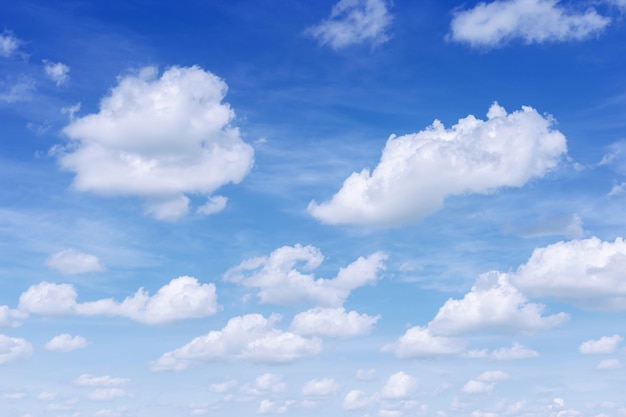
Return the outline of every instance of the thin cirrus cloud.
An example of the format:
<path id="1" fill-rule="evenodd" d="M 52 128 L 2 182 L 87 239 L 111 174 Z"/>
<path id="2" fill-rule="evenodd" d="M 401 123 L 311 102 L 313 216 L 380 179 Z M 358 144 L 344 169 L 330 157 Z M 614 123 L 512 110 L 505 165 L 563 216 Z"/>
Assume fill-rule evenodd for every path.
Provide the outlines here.
<path id="1" fill-rule="evenodd" d="M 244 286 L 258 289 L 258 297 L 261 303 L 288 304 L 305 301 L 321 306 L 332 307 L 341 306 L 352 291 L 362 286 L 375 284 L 381 277 L 381 272 L 385 267 L 386 254 L 378 251 L 367 257 L 361 257 L 349 265 L 340 269 L 336 277 L 332 279 L 316 278 L 312 272 L 322 264 L 324 258 L 320 250 L 310 245 L 306 246 L 297 244 L 293 246 L 284 246 L 277 249 L 268 256 L 253 258 L 244 261 L 239 265 L 228 270 L 224 276 L 224 281 L 237 283 Z"/>
<path id="2" fill-rule="evenodd" d="M 307 29 L 305 33 L 317 39 L 321 45 L 327 45 L 336 50 L 357 44 L 369 43 L 375 46 L 386 42 L 389 38 L 388 32 L 393 19 L 389 11 L 389 2 L 385 0 L 341 0 L 333 6 L 329 18 Z"/>
<path id="3" fill-rule="evenodd" d="M 55 253 L 46 259 L 45 263 L 48 268 L 54 269 L 64 274 L 71 275 L 92 272 L 96 272 L 104 270 L 104 267 L 97 256 L 81 252 L 74 249 L 68 249 Z"/>
<path id="4" fill-rule="evenodd" d="M 421 220 L 440 209 L 448 196 L 472 193 L 488 193 L 504 187 L 521 187 L 531 179 L 541 177 L 555 168 L 566 151 L 566 140 L 563 134 L 552 128 L 554 121 L 552 117 L 539 114 L 535 109 L 525 106 L 521 110 L 509 113 L 495 102 L 488 111 L 486 122 L 469 115 L 447 130 L 437 119 L 430 127 L 420 132 L 401 136 L 392 135 L 385 145 L 378 166 L 372 171 L 365 169 L 348 177 L 341 188 L 329 201 L 321 203 L 312 200 L 307 209 L 312 216 L 326 224 L 353 224 L 380 227 L 396 226 Z"/>
<path id="5" fill-rule="evenodd" d="M 259 314 L 249 314 L 230 319 L 223 329 L 210 332 L 206 335 L 198 337 L 182 347 L 164 354 L 157 360 L 150 364 L 152 371 L 184 370 L 194 363 L 201 362 L 231 360 L 242 360 L 257 363 L 266 363 L 271 364 L 286 363 L 314 355 L 320 352 L 322 347 L 321 341 L 316 338 L 308 339 L 291 332 L 286 332 L 275 328 L 281 316 L 275 315 L 266 318 Z"/>
<path id="6" fill-rule="evenodd" d="M 593 8 L 587 8 L 579 10 L 567 5 L 559 4 L 559 0 L 498 0 L 488 3 L 482 2 L 470 9 L 455 12 L 452 20 L 448 40 L 466 43 L 473 47 L 496 47 L 501 46 L 512 40 L 518 39 L 528 44 L 550 42 L 561 42 L 588 38 L 600 32 L 610 23 L 611 19 L 601 15 Z"/>
<path id="7" fill-rule="evenodd" d="M 49 316 L 62 315 L 96 316 L 97 315 L 126 317 L 145 324 L 163 324 L 185 319 L 206 317 L 215 314 L 220 308 L 217 302 L 216 289 L 214 283 L 202 284 L 192 277 L 184 276 L 172 280 L 166 285 L 160 288 L 155 295 L 151 296 L 141 287 L 132 297 L 127 297 L 123 302 L 117 302 L 112 299 L 103 299 L 91 302 L 77 303 L 77 291 L 72 285 L 43 282 L 27 289 L 20 297 L 18 310 L 27 314 L 36 314 Z"/>
<path id="8" fill-rule="evenodd" d="M 225 200 L 212 198 L 211 194 L 224 184 L 241 182 L 252 167 L 254 154 L 253 148 L 242 140 L 239 130 L 231 125 L 235 114 L 229 104 L 223 102 L 227 89 L 225 82 L 215 75 L 196 66 L 188 67 L 170 67 L 160 75 L 155 67 L 145 67 L 137 73 L 120 77 L 117 85 L 101 100 L 99 112 L 74 118 L 62 131 L 71 141 L 65 146 L 58 145 L 51 150 L 63 170 L 75 173 L 73 185 L 76 190 L 93 192 L 105 196 L 136 196 L 146 199 L 146 213 L 160 220 L 175 220 L 188 213 L 190 200 L 187 194 L 202 195 L 209 197 L 208 204 L 198 209 L 199 213 L 212 214 L 224 208 Z"/>

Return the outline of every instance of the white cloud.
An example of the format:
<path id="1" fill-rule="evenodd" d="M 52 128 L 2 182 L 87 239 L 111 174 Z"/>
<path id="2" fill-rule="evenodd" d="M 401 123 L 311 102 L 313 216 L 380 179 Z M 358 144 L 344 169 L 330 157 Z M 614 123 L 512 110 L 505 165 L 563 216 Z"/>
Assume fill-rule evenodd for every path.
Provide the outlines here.
<path id="1" fill-rule="evenodd" d="M 609 18 L 601 16 L 594 9 L 589 8 L 582 12 L 564 7 L 559 5 L 559 0 L 497 0 L 489 3 L 481 2 L 471 9 L 456 12 L 451 23 L 451 31 L 449 38 L 455 41 L 467 43 L 474 47 L 496 47 L 518 38 L 526 43 L 560 42 L 572 40 L 582 40 L 602 31 L 610 22 Z"/>
<path id="2" fill-rule="evenodd" d="M 221 383 L 215 384 L 211 384 L 209 387 L 210 391 L 221 394 L 226 393 L 236 388 L 238 384 L 239 383 L 235 380 L 231 379 Z"/>
<path id="3" fill-rule="evenodd" d="M 341 0 L 332 7 L 330 18 L 314 26 L 307 29 L 306 33 L 314 37 L 323 45 L 327 45 L 336 50 L 356 44 L 368 42 L 374 45 L 382 44 L 389 39 L 388 30 L 393 19 L 389 12 L 387 0 Z"/>
<path id="4" fill-rule="evenodd" d="M 527 263 L 519 267 L 511 277 L 512 284 L 531 296 L 551 296 L 563 299 L 585 308 L 605 310 L 626 310 L 626 282 L 623 278 L 623 272 L 626 268 L 626 243 L 621 237 L 612 242 L 605 242 L 595 237 L 588 239 L 556 243 L 543 248 L 536 248 Z"/>
<path id="5" fill-rule="evenodd" d="M 596 367 L 597 370 L 612 370 L 621 369 L 623 366 L 620 360 L 618 359 L 605 359 L 600 362 Z"/>
<path id="6" fill-rule="evenodd" d="M 520 344 L 516 342 L 509 348 L 500 348 L 495 350 L 491 353 L 491 357 L 496 360 L 513 360 L 534 358 L 539 357 L 539 352 L 527 348 Z"/>
<path id="7" fill-rule="evenodd" d="M 100 388 L 90 392 L 88 395 L 88 398 L 93 401 L 111 401 L 118 398 L 126 397 L 127 393 L 123 389 L 117 388 Z"/>
<path id="8" fill-rule="evenodd" d="M 284 392 L 287 388 L 287 384 L 283 380 L 283 378 L 279 375 L 274 374 L 270 373 L 266 373 L 259 376 L 255 379 L 255 385 L 256 389 L 261 391 L 278 393 L 279 392 Z"/>
<path id="9" fill-rule="evenodd" d="M 417 380 L 413 377 L 401 371 L 390 376 L 381 390 L 381 397 L 387 399 L 406 399 L 417 390 Z"/>
<path id="10" fill-rule="evenodd" d="M 20 319 L 26 318 L 26 315 L 18 310 L 14 310 L 5 305 L 0 306 L 0 327 L 17 327 L 21 325 Z"/>
<path id="11" fill-rule="evenodd" d="M 212 331 L 206 335 L 198 337 L 182 347 L 164 354 L 156 361 L 150 364 L 153 371 L 172 370 L 183 370 L 196 361 L 211 361 L 231 359 L 263 363 L 285 363 L 317 354 L 321 349 L 321 341 L 315 338 L 307 339 L 293 333 L 281 331 L 275 328 L 276 323 L 281 317 L 274 315 L 267 319 L 258 313 L 231 318 L 222 330 Z"/>
<path id="12" fill-rule="evenodd" d="M 508 275 L 494 271 L 481 275 L 468 293 L 460 300 L 450 299 L 440 308 L 438 313 L 428 326 L 431 332 L 438 335 L 450 336 L 476 332 L 513 333 L 520 332 L 531 332 L 548 329 L 562 324 L 569 318 L 565 313 L 561 313 L 549 316 L 543 316 L 544 305 L 529 303 L 525 296 L 509 283 Z"/>
<path id="13" fill-rule="evenodd" d="M 328 396 L 332 395 L 336 393 L 339 387 L 333 378 L 325 378 L 321 379 L 314 379 L 309 381 L 304 385 L 302 389 L 302 393 L 307 396 Z"/>
<path id="14" fill-rule="evenodd" d="M 32 354 L 33 350 L 32 345 L 25 340 L 20 338 L 14 338 L 1 334 L 0 335 L 0 365 L 12 362 L 21 359 L 28 359 Z"/>
<path id="15" fill-rule="evenodd" d="M 172 280 L 170 283 L 160 288 L 155 295 L 150 296 L 142 287 L 132 296 L 119 303 L 111 299 L 102 299 L 97 301 L 81 303 L 76 303 L 77 293 L 73 286 L 69 284 L 56 284 L 45 282 L 32 286 L 20 296 L 19 309 L 26 313 L 46 315 L 57 315 L 70 314 L 90 316 L 98 315 L 127 317 L 136 321 L 147 324 L 162 324 L 184 319 L 205 317 L 215 314 L 220 308 L 217 302 L 216 289 L 213 283 L 201 284 L 193 277 L 184 276 Z"/>
<path id="16" fill-rule="evenodd" d="M 66 84 L 69 80 L 69 75 L 70 67 L 60 62 L 54 63 L 47 60 L 43 60 L 44 67 L 44 71 L 47 77 L 56 83 L 57 87 Z"/>
<path id="17" fill-rule="evenodd" d="M 351 390 L 345 395 L 343 402 L 343 409 L 347 411 L 354 410 L 362 409 L 367 407 L 376 399 L 373 397 L 368 397 L 363 391 L 357 390 Z"/>
<path id="18" fill-rule="evenodd" d="M 268 399 L 265 399 L 260 402 L 258 410 L 259 414 L 283 414 L 296 402 L 292 400 L 287 400 L 282 402 L 282 404 Z"/>
<path id="19" fill-rule="evenodd" d="M 407 330 L 405 334 L 399 338 L 396 343 L 385 345 L 382 349 L 383 352 L 393 353 L 399 358 L 427 358 L 461 353 L 465 347 L 466 342 L 455 338 L 433 335 L 428 328 L 416 326 Z"/>
<path id="20" fill-rule="evenodd" d="M 16 37 L 15 37 L 13 33 L 5 29 L 1 35 L 0 33 L 0 57 L 8 58 L 14 54 L 19 48 L 21 41 Z"/>
<path id="21" fill-rule="evenodd" d="M 46 266 L 59 271 L 65 274 L 78 274 L 90 272 L 95 272 L 104 270 L 104 268 L 97 256 L 80 252 L 74 249 L 66 249 L 50 256 L 46 261 Z"/>
<path id="22" fill-rule="evenodd" d="M 607 2 L 616 6 L 622 9 L 626 9 L 626 0 L 607 0 Z"/>
<path id="23" fill-rule="evenodd" d="M 27 76 L 21 76 L 16 80 L 9 78 L 5 81 L 0 80 L 0 102 L 11 103 L 30 100 L 34 91 L 36 90 L 36 85 L 35 80 Z"/>
<path id="24" fill-rule="evenodd" d="M 362 286 L 376 283 L 380 278 L 380 273 L 384 268 L 384 262 L 387 257 L 383 252 L 377 252 L 366 258 L 361 257 L 351 264 L 340 270 L 334 279 L 316 279 L 314 275 L 305 273 L 312 271 L 320 266 L 324 258 L 319 250 L 312 246 L 304 246 L 297 244 L 293 247 L 285 246 L 277 249 L 268 256 L 249 259 L 237 266 L 228 270 L 224 276 L 224 280 L 259 289 L 258 296 L 262 303 L 290 304 L 301 301 L 308 301 L 323 306 L 340 306 L 353 290 Z"/>
<path id="25" fill-rule="evenodd" d="M 239 183 L 247 174 L 253 163 L 254 148 L 242 141 L 238 129 L 230 125 L 235 115 L 230 106 L 222 102 L 227 90 L 226 84 L 214 74 L 194 67 L 169 67 L 159 78 L 157 69 L 153 67 L 144 68 L 136 74 L 119 77 L 118 83 L 100 103 L 100 112 L 75 118 L 62 131 L 72 140 L 67 146 L 55 148 L 61 168 L 76 173 L 73 185 L 77 190 L 94 192 L 105 196 L 122 195 L 143 197 L 147 199 L 147 211 L 158 218 L 172 220 L 187 212 L 186 194 L 208 195 L 226 183 Z"/>
<path id="26" fill-rule="evenodd" d="M 296 333 L 307 336 L 314 335 L 318 336 L 337 337 L 345 338 L 367 334 L 371 332 L 372 328 L 381 316 L 370 316 L 353 311 L 348 312 L 342 307 L 337 308 L 316 308 L 297 314 L 294 318 L 291 324 L 290 329 Z"/>
<path id="27" fill-rule="evenodd" d="M 477 380 L 485 382 L 497 382 L 509 379 L 510 375 L 505 372 L 498 370 L 494 370 L 496 371 L 488 371 L 484 372 L 480 375 L 477 378 Z"/>
<path id="28" fill-rule="evenodd" d="M 451 129 L 447 129 L 437 120 L 428 128 L 418 133 L 399 136 L 392 135 L 387 142 L 378 165 L 372 172 L 367 169 L 354 173 L 344 181 L 342 188 L 327 202 L 319 204 L 313 200 L 308 207 L 309 213 L 322 222 L 330 224 L 358 224 L 378 226 L 392 226 L 420 220 L 438 210 L 448 196 L 472 193 L 489 193 L 504 187 L 520 187 L 533 178 L 544 176 L 547 172 L 556 167 L 561 157 L 566 151 L 566 139 L 560 132 L 551 128 L 554 121 L 550 116 L 543 116 L 531 107 L 523 106 L 522 110 L 507 114 L 506 110 L 494 102 L 488 112 L 486 121 L 480 120 L 471 115 L 458 121 Z"/>
<path id="29" fill-rule="evenodd" d="M 70 334 L 64 333 L 54 337 L 48 342 L 44 346 L 44 348 L 51 351 L 62 352 L 69 352 L 78 349 L 82 349 L 87 347 L 89 343 L 84 337 L 78 336 L 71 336 Z"/>
<path id="30" fill-rule="evenodd" d="M 375 369 L 358 369 L 355 376 L 358 380 L 365 381 L 370 381 L 375 379 L 376 377 L 376 373 Z"/>
<path id="31" fill-rule="evenodd" d="M 493 391 L 495 387 L 495 384 L 482 381 L 478 381 L 473 379 L 471 379 L 462 387 L 461 392 L 468 394 L 482 394 L 494 392 Z"/>
<path id="32" fill-rule="evenodd" d="M 211 196 L 204 205 L 200 206 L 197 210 L 198 213 L 204 215 L 210 215 L 215 214 L 221 211 L 226 207 L 228 199 L 222 196 Z"/>
<path id="33" fill-rule="evenodd" d="M 81 374 L 74 382 L 77 386 L 92 387 L 117 387 L 129 383 L 130 379 L 126 378 L 112 377 L 108 375 L 102 376 L 95 376 L 88 374 Z"/>
<path id="34" fill-rule="evenodd" d="M 580 352 L 584 354 L 601 354 L 612 353 L 616 350 L 619 343 L 623 341 L 622 337 L 616 334 L 615 335 L 602 337 L 598 340 L 589 340 L 582 343 L 579 348 Z"/>

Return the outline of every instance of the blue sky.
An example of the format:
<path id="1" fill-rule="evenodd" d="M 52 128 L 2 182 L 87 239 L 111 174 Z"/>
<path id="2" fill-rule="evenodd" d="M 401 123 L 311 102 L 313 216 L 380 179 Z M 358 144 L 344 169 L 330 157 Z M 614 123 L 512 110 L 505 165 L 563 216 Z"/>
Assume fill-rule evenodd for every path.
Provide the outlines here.
<path id="1" fill-rule="evenodd" d="M 0 412 L 10 417 L 152 417 L 252 415 L 393 417 L 626 416 L 625 385 L 626 235 L 626 3 L 622 1 L 495 0 L 486 2 L 352 0 L 308 1 L 181 1 L 22 1 L 3 5 L 0 20 L 0 355 Z"/>

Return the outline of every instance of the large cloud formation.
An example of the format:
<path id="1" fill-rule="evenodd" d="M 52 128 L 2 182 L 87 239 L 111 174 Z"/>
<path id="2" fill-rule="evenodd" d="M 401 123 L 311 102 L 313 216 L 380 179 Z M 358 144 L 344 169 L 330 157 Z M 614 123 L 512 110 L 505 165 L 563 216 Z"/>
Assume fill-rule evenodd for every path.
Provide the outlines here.
<path id="1" fill-rule="evenodd" d="M 555 167 L 566 150 L 566 140 L 563 134 L 552 128 L 553 120 L 550 116 L 543 116 L 531 107 L 524 106 L 521 110 L 509 114 L 495 102 L 488 111 L 486 121 L 480 120 L 471 115 L 461 120 L 449 130 L 437 119 L 430 127 L 418 133 L 399 136 L 392 135 L 387 142 L 378 165 L 371 173 L 367 168 L 346 178 L 342 187 L 329 201 L 319 204 L 313 200 L 308 207 L 308 212 L 321 221 L 330 224 L 357 224 L 377 226 L 392 226 L 420 220 L 439 209 L 447 196 L 471 193 L 488 193 L 503 187 L 520 187 L 533 178 L 542 176 Z"/>
<path id="2" fill-rule="evenodd" d="M 471 9 L 457 12 L 451 23 L 451 31 L 449 38 L 455 41 L 467 43 L 474 47 L 492 47 L 499 46 L 513 39 L 520 39 L 529 44 L 534 43 L 579 40 L 589 37 L 605 28 L 610 22 L 610 18 L 599 15 L 595 10 L 590 8 L 582 12 L 559 5 L 559 0 L 497 0 L 490 3 L 481 2 Z"/>
<path id="3" fill-rule="evenodd" d="M 79 191 L 89 191 L 108 196 L 115 195 L 138 196 L 147 199 L 146 211 L 158 219 L 173 220 L 187 213 L 189 204 L 188 193 L 208 196 L 226 183 L 240 183 L 253 165 L 253 148 L 242 140 L 238 129 L 231 125 L 234 113 L 229 104 L 222 102 L 227 90 L 226 84 L 215 75 L 196 66 L 188 67 L 171 67 L 158 76 L 157 68 L 147 67 L 135 74 L 120 77 L 117 85 L 101 100 L 99 112 L 74 119 L 62 131 L 72 140 L 67 146 L 55 148 L 61 168 L 76 173 L 73 185 Z"/>

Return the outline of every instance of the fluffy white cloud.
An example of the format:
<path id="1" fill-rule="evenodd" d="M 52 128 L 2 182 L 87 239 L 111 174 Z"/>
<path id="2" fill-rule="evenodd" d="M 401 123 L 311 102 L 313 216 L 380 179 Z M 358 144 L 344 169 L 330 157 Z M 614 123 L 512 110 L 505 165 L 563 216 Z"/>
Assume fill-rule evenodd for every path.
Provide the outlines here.
<path id="1" fill-rule="evenodd" d="M 220 212 L 226 207 L 228 199 L 222 196 L 213 196 L 208 199 L 206 203 L 198 208 L 197 211 L 199 214 L 208 215 L 214 214 Z"/>
<path id="2" fill-rule="evenodd" d="M 21 359 L 25 359 L 31 356 L 33 351 L 32 345 L 25 340 L 20 338 L 14 338 L 1 334 L 0 335 L 0 365 L 15 361 Z"/>
<path id="3" fill-rule="evenodd" d="M 415 326 L 407 330 L 405 334 L 399 338 L 396 343 L 385 345 L 382 349 L 383 352 L 393 353 L 400 358 L 425 358 L 456 354 L 461 353 L 466 346 L 466 342 L 456 338 L 433 335 L 428 327 Z"/>
<path id="4" fill-rule="evenodd" d="M 263 363 L 284 363 L 292 361 L 319 353 L 322 345 L 320 340 L 315 338 L 307 339 L 290 332 L 286 332 L 276 329 L 275 325 L 281 318 L 274 314 L 268 319 L 259 314 L 250 314 L 230 319 L 223 329 L 209 332 L 207 335 L 198 337 L 182 347 L 164 354 L 156 361 L 151 363 L 151 369 L 155 371 L 170 370 L 184 370 L 195 361 L 210 361 L 232 359 Z"/>
<path id="5" fill-rule="evenodd" d="M 18 310 L 14 310 L 5 305 L 0 306 L 0 327 L 17 327 L 21 325 L 20 319 L 26 318 L 26 315 Z"/>
<path id="6" fill-rule="evenodd" d="M 67 249 L 51 255 L 46 261 L 46 264 L 49 268 L 57 270 L 65 274 L 78 274 L 90 272 L 95 272 L 104 270 L 104 268 L 97 256 L 80 252 L 74 249 Z"/>
<path id="7" fill-rule="evenodd" d="M 90 392 L 87 397 L 93 401 L 111 401 L 118 398 L 126 397 L 127 393 L 123 389 L 117 388 L 100 388 Z"/>
<path id="8" fill-rule="evenodd" d="M 62 352 L 69 352 L 78 349 L 82 349 L 87 347 L 89 343 L 84 337 L 78 336 L 71 336 L 70 334 L 64 333 L 54 337 L 48 342 L 44 346 L 44 348 L 51 351 Z"/>
<path id="9" fill-rule="evenodd" d="M 336 393 L 339 387 L 335 380 L 331 378 L 324 378 L 322 379 L 314 379 L 309 381 L 304 385 L 302 389 L 302 393 L 307 396 L 328 396 L 332 395 Z"/>
<path id="10" fill-rule="evenodd" d="M 559 0 L 496 0 L 489 3 L 482 2 L 468 10 L 456 12 L 451 23 L 451 32 L 448 37 L 455 41 L 467 43 L 474 47 L 495 47 L 517 38 L 528 44 L 533 43 L 553 42 L 584 39 L 604 29 L 610 22 L 609 18 L 601 16 L 593 8 L 588 8 L 583 12 L 573 9 L 569 9 L 559 5 Z"/>
<path id="11" fill-rule="evenodd" d="M 44 71 L 47 77 L 56 83 L 57 87 L 66 84 L 69 80 L 69 75 L 70 67 L 60 62 L 55 63 L 47 60 L 43 60 L 44 67 Z"/>
<path id="12" fill-rule="evenodd" d="M 213 283 L 201 284 L 193 277 L 184 276 L 172 280 L 170 283 L 160 288 L 155 295 L 150 296 L 142 287 L 132 296 L 119 303 L 111 299 L 102 299 L 97 301 L 81 303 L 76 303 L 77 293 L 73 286 L 69 284 L 56 284 L 45 282 L 32 286 L 20 296 L 19 310 L 26 313 L 48 315 L 57 315 L 70 314 L 91 316 L 98 315 L 127 317 L 138 322 L 149 324 L 161 324 L 191 318 L 198 318 L 210 316 L 217 312 L 220 308 L 217 302 L 216 289 Z"/>
<path id="13" fill-rule="evenodd" d="M 513 360 L 534 358 L 539 357 L 539 353 L 520 344 L 516 342 L 509 348 L 500 348 L 493 351 L 490 356 L 494 359 L 499 360 Z"/>
<path id="14" fill-rule="evenodd" d="M 569 317 L 564 313 L 547 316 L 543 316 L 544 305 L 529 303 L 525 296 L 509 283 L 508 275 L 497 272 L 490 272 L 480 276 L 471 290 L 460 300 L 450 299 L 440 308 L 438 313 L 428 326 L 432 333 L 439 335 L 450 336 L 474 332 L 491 332 L 502 333 L 531 332 L 548 329 L 564 323 Z"/>
<path id="15" fill-rule="evenodd" d="M 580 352 L 584 354 L 601 354 L 612 353 L 616 350 L 619 343 L 623 341 L 622 337 L 616 334 L 615 335 L 602 337 L 598 340 L 589 340 L 582 343 L 579 348 Z"/>
<path id="16" fill-rule="evenodd" d="M 447 196 L 471 193 L 488 193 L 503 187 L 520 187 L 533 178 L 542 176 L 555 167 L 566 150 L 566 139 L 560 132 L 552 129 L 553 119 L 549 116 L 543 116 L 531 107 L 523 106 L 522 110 L 507 114 L 504 108 L 494 103 L 488 111 L 486 121 L 480 120 L 471 115 L 458 121 L 451 129 L 447 129 L 437 120 L 428 128 L 418 133 L 397 137 L 393 134 L 387 142 L 378 165 L 372 172 L 367 169 L 354 173 L 344 181 L 342 188 L 327 202 L 319 204 L 312 200 L 308 207 L 309 213 L 324 223 L 333 224 L 359 224 L 379 226 L 392 226 L 420 220 L 438 210 Z"/>
<path id="17" fill-rule="evenodd" d="M 342 307 L 336 308 L 316 308 L 297 314 L 294 318 L 291 324 L 290 329 L 296 333 L 307 336 L 311 335 L 333 337 L 341 337 L 345 338 L 350 337 L 368 334 L 381 316 L 369 316 L 366 314 L 360 314 L 355 311 L 348 312 Z"/>
<path id="18" fill-rule="evenodd" d="M 77 386 L 92 387 L 115 387 L 129 383 L 130 379 L 126 378 L 112 377 L 108 375 L 100 376 L 95 376 L 88 374 L 81 374 L 74 382 Z"/>
<path id="19" fill-rule="evenodd" d="M 620 360 L 618 359 L 605 359 L 607 360 L 602 360 L 596 367 L 597 370 L 612 370 L 621 369 L 623 366 Z"/>
<path id="20" fill-rule="evenodd" d="M 18 49 L 21 43 L 21 41 L 16 37 L 15 37 L 13 33 L 5 29 L 1 35 L 0 33 L 0 57 L 8 58 L 14 54 Z"/>
<path id="21" fill-rule="evenodd" d="M 370 397 L 366 395 L 363 391 L 357 390 L 351 390 L 345 395 L 343 402 L 343 409 L 347 411 L 354 410 L 362 409 L 368 407 L 375 399 L 374 397 Z"/>
<path id="22" fill-rule="evenodd" d="M 377 252 L 365 258 L 361 257 L 351 264 L 340 270 L 334 279 L 316 279 L 312 273 L 308 273 L 320 266 L 324 259 L 319 249 L 312 246 L 304 246 L 297 244 L 293 246 L 285 246 L 277 249 L 268 256 L 249 259 L 237 266 L 228 270 L 224 276 L 224 280 L 259 289 L 258 296 L 262 303 L 288 304 L 303 301 L 307 301 L 323 306 L 340 306 L 353 290 L 362 286 L 374 284 L 381 278 L 380 273 L 384 268 L 384 262 L 387 257 L 383 252 Z"/>
<path id="23" fill-rule="evenodd" d="M 621 237 L 612 242 L 605 242 L 595 237 L 589 239 L 560 242 L 535 250 L 526 264 L 520 266 L 516 272 L 511 275 L 511 282 L 529 296 L 551 296 L 563 299 L 585 308 L 605 310 L 626 310 L 626 280 L 623 272 L 626 268 L 626 243 Z"/>
<path id="24" fill-rule="evenodd" d="M 255 385 L 256 389 L 261 391 L 268 392 L 273 392 L 277 393 L 280 392 L 284 392 L 287 388 L 287 384 L 283 380 L 283 378 L 279 375 L 274 374 L 270 373 L 266 373 L 258 376 L 255 380 Z"/>
<path id="25" fill-rule="evenodd" d="M 417 390 L 417 380 L 413 377 L 401 371 L 390 376 L 381 390 L 381 397 L 387 399 L 403 399 L 407 398 Z"/>
<path id="26" fill-rule="evenodd" d="M 173 220 L 187 212 L 188 200 L 184 194 L 208 195 L 226 183 L 240 183 L 253 165 L 253 148 L 241 140 L 238 129 L 230 126 L 235 114 L 230 106 L 222 102 L 227 90 L 226 84 L 214 74 L 194 67 L 169 67 L 159 78 L 157 68 L 147 67 L 135 74 L 119 77 L 118 84 L 101 100 L 99 113 L 73 118 L 63 131 L 72 141 L 66 146 L 55 148 L 61 168 L 76 173 L 73 185 L 77 190 L 95 192 L 105 196 L 118 195 L 139 196 L 147 199 L 147 211 L 159 219 Z"/>
<path id="27" fill-rule="evenodd" d="M 468 394 L 479 394 L 490 393 L 494 391 L 495 385 L 494 383 L 490 383 L 482 381 L 478 381 L 473 379 L 471 379 L 462 387 L 461 392 Z"/>
<path id="28" fill-rule="evenodd" d="M 389 12 L 387 0 L 341 0 L 332 7 L 330 18 L 307 29 L 306 33 L 314 37 L 323 45 L 327 45 L 336 50 L 352 45 L 368 42 L 374 45 L 382 44 L 389 39 L 387 32 L 393 19 Z"/>

